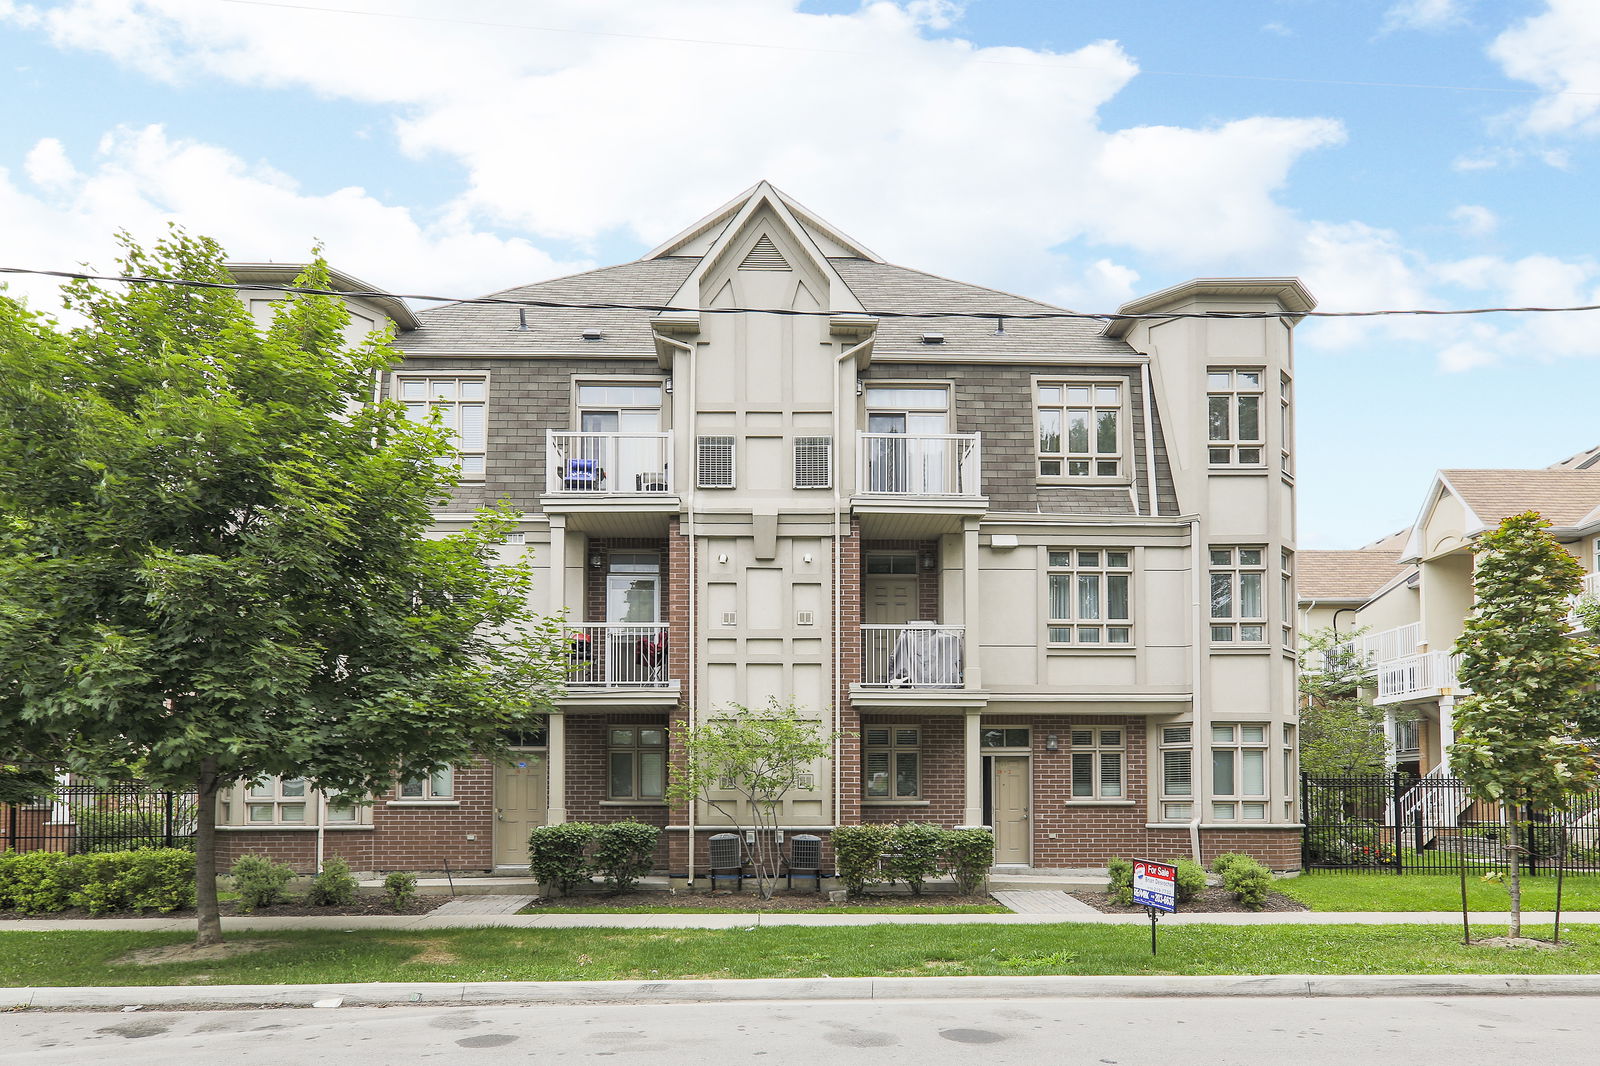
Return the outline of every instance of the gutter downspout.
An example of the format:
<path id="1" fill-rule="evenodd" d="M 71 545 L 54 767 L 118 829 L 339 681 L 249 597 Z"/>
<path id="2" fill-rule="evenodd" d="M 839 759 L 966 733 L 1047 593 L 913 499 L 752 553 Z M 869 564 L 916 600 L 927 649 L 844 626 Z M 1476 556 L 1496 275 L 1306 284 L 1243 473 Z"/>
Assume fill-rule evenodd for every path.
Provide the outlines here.
<path id="1" fill-rule="evenodd" d="M 695 525 L 696 479 L 687 481 L 683 488 L 686 505 L 687 573 L 685 646 L 688 677 L 686 681 L 688 726 L 693 729 L 696 723 L 697 671 L 696 614 L 697 606 L 697 582 Z M 688 426 L 692 429 L 696 410 L 696 375 L 692 357 L 695 351 L 694 345 L 655 333 L 656 338 L 683 352 L 688 379 Z M 687 805 L 687 884 L 693 887 L 696 872 L 695 845 L 697 802 L 691 799 Z M 683 447 L 693 449 L 693 443 L 686 439 Z M 694 470 L 693 450 L 689 469 Z"/>
<path id="2" fill-rule="evenodd" d="M 1189 825 L 1192 859 L 1202 866 L 1200 832 L 1205 800 L 1205 761 L 1199 757 L 1202 728 L 1204 644 L 1205 635 L 1204 554 L 1202 549 L 1200 520 L 1197 515 L 1189 522 L 1193 565 L 1193 601 L 1194 635 L 1191 650 L 1192 688 L 1192 718 L 1194 725 L 1191 735 L 1191 789 L 1195 797 L 1195 810 Z"/>
<path id="3" fill-rule="evenodd" d="M 838 471 L 834 478 L 833 507 L 832 593 L 833 635 L 833 711 L 832 715 L 833 751 L 833 801 L 836 826 L 841 824 L 842 790 L 842 692 L 846 682 L 842 675 L 843 620 L 841 603 L 842 591 L 842 505 L 841 486 L 844 470 L 837 462 Z M 839 430 L 842 382 L 838 369 L 860 351 L 874 343 L 875 337 L 869 337 L 842 351 L 836 358 L 835 389 L 831 428 L 837 455 L 841 452 Z M 855 448 L 852 440 L 851 454 L 855 457 Z M 857 466 L 852 466 L 852 475 Z"/>
<path id="4" fill-rule="evenodd" d="M 325 853 L 325 838 L 327 807 L 326 793 L 319 788 L 317 794 L 318 798 L 317 805 L 318 818 L 316 836 L 316 853 L 315 857 L 316 869 L 319 874 L 323 872 Z"/>

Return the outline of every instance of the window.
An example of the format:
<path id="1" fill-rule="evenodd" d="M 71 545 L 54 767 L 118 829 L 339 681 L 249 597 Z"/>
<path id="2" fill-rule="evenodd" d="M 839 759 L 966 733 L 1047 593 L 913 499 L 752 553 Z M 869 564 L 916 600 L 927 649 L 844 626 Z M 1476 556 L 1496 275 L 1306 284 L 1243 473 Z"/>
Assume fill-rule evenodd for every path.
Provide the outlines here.
<path id="1" fill-rule="evenodd" d="M 655 384 L 581 384 L 577 385 L 578 429 L 585 433 L 655 433 L 660 429 L 661 388 Z"/>
<path id="2" fill-rule="evenodd" d="M 1281 374 L 1280 379 L 1280 458 L 1282 475 L 1289 476 L 1293 474 L 1291 451 L 1293 440 L 1293 429 L 1291 403 L 1292 399 L 1291 380 L 1287 374 Z"/>
<path id="3" fill-rule="evenodd" d="M 1284 821 L 1291 822 L 1296 820 L 1295 808 L 1297 788 L 1296 757 L 1295 726 L 1284 724 L 1283 731 L 1282 764 L 1283 768 L 1282 786 L 1284 794 Z"/>
<path id="4" fill-rule="evenodd" d="M 664 795 L 666 771 L 666 731 L 664 727 L 611 727 L 608 732 L 609 799 L 661 800 Z"/>
<path id="5" fill-rule="evenodd" d="M 486 406 L 487 378 L 482 376 L 397 375 L 396 380 L 399 396 L 410 419 L 427 424 L 436 413 L 445 428 L 451 432 L 454 445 L 460 453 L 459 460 L 462 478 L 483 480 L 486 468 Z"/>
<path id="6" fill-rule="evenodd" d="M 1258 643 L 1265 641 L 1264 584 L 1264 549 L 1257 547 L 1227 547 L 1210 549 L 1210 638 L 1215 643 Z"/>
<path id="7" fill-rule="evenodd" d="M 697 486 L 701 488 L 735 488 L 735 439 L 731 436 L 699 436 L 697 444 Z"/>
<path id="8" fill-rule="evenodd" d="M 1192 725 L 1164 726 L 1161 731 L 1160 757 L 1161 761 L 1161 821 L 1189 821 L 1193 816 L 1192 744 Z"/>
<path id="9" fill-rule="evenodd" d="M 1030 729 L 1026 727 L 998 727 L 983 729 L 980 735 L 980 747 L 985 749 L 1000 748 L 1018 748 L 1026 750 L 1030 747 Z"/>
<path id="10" fill-rule="evenodd" d="M 794 439 L 794 487 L 798 489 L 813 488 L 830 488 L 832 484 L 832 438 L 828 436 L 801 436 Z"/>
<path id="11" fill-rule="evenodd" d="M 1037 392 L 1038 470 L 1041 477 L 1118 477 L 1122 475 L 1121 458 L 1120 416 L 1123 388 L 1121 384 L 1048 382 L 1039 384 Z"/>
<path id="12" fill-rule="evenodd" d="M 866 799 L 914 799 L 920 797 L 920 729 L 912 726 L 874 726 L 863 728 L 864 790 Z"/>
<path id="13" fill-rule="evenodd" d="M 1124 793 L 1123 771 L 1124 763 L 1125 735 L 1123 729 L 1095 728 L 1071 729 L 1072 754 L 1072 796 L 1074 800 L 1121 799 Z"/>
<path id="14" fill-rule="evenodd" d="M 1280 550 L 1280 568 L 1282 643 L 1285 648 L 1293 648 L 1295 644 L 1295 628 L 1296 610 L 1295 587 L 1293 569 L 1293 554 L 1287 550 Z"/>
<path id="15" fill-rule="evenodd" d="M 1212 749 L 1212 820 L 1217 821 L 1264 821 L 1267 817 L 1267 726 L 1263 724 L 1215 724 L 1211 727 Z"/>
<path id="16" fill-rule="evenodd" d="M 874 553 L 867 554 L 866 563 L 866 573 L 870 575 L 914 575 L 918 574 L 917 555 L 913 553 Z"/>
<path id="17" fill-rule="evenodd" d="M 398 793 L 399 799 L 403 801 L 444 801 L 453 800 L 453 767 L 444 767 L 423 778 L 412 779 L 401 783 Z"/>
<path id="18" fill-rule="evenodd" d="M 273 824 L 295 825 L 316 823 L 315 808 L 309 797 L 314 797 L 303 777 L 290 778 L 269 778 L 256 781 L 247 787 L 244 808 L 245 822 L 252 825 Z"/>
<path id="19" fill-rule="evenodd" d="M 1052 643 L 1082 645 L 1127 645 L 1131 643 L 1130 607 L 1131 553 L 1126 550 L 1057 549 L 1049 551 L 1048 640 Z"/>
<path id="20" fill-rule="evenodd" d="M 868 386 L 865 391 L 867 433 L 862 438 L 865 491 L 875 493 L 916 494 L 945 494 L 959 483 L 959 453 L 948 436 L 950 396 L 947 386 Z"/>
<path id="21" fill-rule="evenodd" d="M 1260 467 L 1263 463 L 1262 413 L 1262 372 L 1255 370 L 1213 369 L 1207 373 L 1207 393 L 1209 461 L 1212 466 Z"/>

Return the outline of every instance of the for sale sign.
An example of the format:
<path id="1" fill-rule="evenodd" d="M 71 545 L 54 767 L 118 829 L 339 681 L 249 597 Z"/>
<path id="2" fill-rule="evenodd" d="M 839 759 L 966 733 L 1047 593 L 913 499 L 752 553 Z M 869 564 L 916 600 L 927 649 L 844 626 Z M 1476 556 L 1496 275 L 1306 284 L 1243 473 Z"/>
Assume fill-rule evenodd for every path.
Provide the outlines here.
<path id="1" fill-rule="evenodd" d="M 1145 860 L 1133 860 L 1133 904 L 1171 913 L 1175 911 L 1176 895 L 1176 869 L 1173 865 Z"/>

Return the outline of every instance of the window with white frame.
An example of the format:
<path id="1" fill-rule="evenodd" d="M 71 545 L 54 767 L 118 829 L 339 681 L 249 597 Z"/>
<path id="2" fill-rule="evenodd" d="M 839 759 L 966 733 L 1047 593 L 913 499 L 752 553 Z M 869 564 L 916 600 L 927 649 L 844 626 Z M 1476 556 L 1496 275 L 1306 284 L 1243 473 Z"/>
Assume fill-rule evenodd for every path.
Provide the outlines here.
<path id="1" fill-rule="evenodd" d="M 1287 550 L 1280 550 L 1280 599 L 1282 643 L 1285 648 L 1293 648 L 1295 644 L 1295 626 L 1296 610 L 1295 587 L 1293 567 L 1293 553 Z"/>
<path id="2" fill-rule="evenodd" d="M 1160 739 L 1161 779 L 1161 821 L 1190 821 L 1193 816 L 1193 798 L 1192 747 L 1193 727 L 1189 725 L 1162 726 Z"/>
<path id="3" fill-rule="evenodd" d="M 398 798 L 402 801 L 424 802 L 431 801 L 449 801 L 454 799 L 454 786 L 453 767 L 444 767 L 424 777 L 414 778 L 401 783 L 397 792 Z"/>
<path id="4" fill-rule="evenodd" d="M 1072 759 L 1071 793 L 1074 800 L 1119 799 L 1124 797 L 1125 733 L 1121 728 L 1086 727 L 1071 729 Z"/>
<path id="5" fill-rule="evenodd" d="M 323 798 L 305 779 L 297 777 L 272 777 L 238 785 L 219 793 L 218 821 L 219 825 L 274 827 L 316 826 Z M 368 823 L 370 805 L 343 796 L 329 795 L 326 799 L 326 825 Z"/>
<path id="6" fill-rule="evenodd" d="M 1268 815 L 1267 770 L 1268 726 L 1263 723 L 1215 724 L 1211 726 L 1213 821 L 1265 821 Z"/>
<path id="7" fill-rule="evenodd" d="M 1296 761 L 1295 726 L 1286 724 L 1282 728 L 1283 735 L 1282 754 L 1284 802 L 1284 821 L 1294 822 L 1298 775 L 1296 771 Z"/>
<path id="8" fill-rule="evenodd" d="M 487 378 L 483 375 L 396 374 L 397 391 L 409 418 L 420 423 L 429 423 L 436 413 L 444 428 L 452 434 L 452 442 L 458 451 L 461 474 L 464 479 L 482 480 L 486 475 L 486 418 Z"/>
<path id="9" fill-rule="evenodd" d="M 1214 547 L 1209 550 L 1210 568 L 1210 640 L 1215 643 L 1259 643 L 1265 641 L 1264 564 L 1265 549 L 1260 547 Z"/>
<path id="10" fill-rule="evenodd" d="M 980 748 L 985 749 L 1015 749 L 1028 750 L 1031 745 L 1031 729 L 1025 726 L 1016 727 L 985 727 L 980 734 Z"/>
<path id="11" fill-rule="evenodd" d="M 666 728 L 658 726 L 613 726 L 608 729 L 608 797 L 613 800 L 632 799 L 655 801 L 664 798 L 666 778 Z"/>
<path id="12" fill-rule="evenodd" d="M 920 797 L 920 728 L 913 726 L 869 726 L 862 729 L 863 749 L 864 796 L 868 799 L 915 799 Z"/>
<path id="13" fill-rule="evenodd" d="M 1037 421 L 1038 472 L 1041 477 L 1102 478 L 1123 476 L 1121 417 L 1124 388 L 1121 383 L 1079 382 L 1040 382 L 1037 387 L 1036 417 Z"/>
<path id="14" fill-rule="evenodd" d="M 1053 549 L 1048 552 L 1048 639 L 1050 643 L 1082 645 L 1127 645 L 1131 643 L 1131 552 L 1123 549 Z"/>
<path id="15" fill-rule="evenodd" d="M 1293 468 L 1291 451 L 1293 439 L 1292 400 L 1292 384 L 1288 374 L 1280 374 L 1280 455 L 1281 473 L 1286 476 L 1293 475 Z"/>
<path id="16" fill-rule="evenodd" d="M 1259 467 L 1263 465 L 1262 372 L 1258 370 L 1211 368 L 1207 375 L 1208 446 L 1209 463 L 1213 466 Z"/>

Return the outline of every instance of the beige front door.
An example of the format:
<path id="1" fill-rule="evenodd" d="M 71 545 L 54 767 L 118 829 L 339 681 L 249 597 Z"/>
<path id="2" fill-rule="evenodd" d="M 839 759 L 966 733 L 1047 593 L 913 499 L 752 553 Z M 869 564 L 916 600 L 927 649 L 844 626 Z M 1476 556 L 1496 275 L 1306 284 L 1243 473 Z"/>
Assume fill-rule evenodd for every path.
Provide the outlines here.
<path id="1" fill-rule="evenodd" d="M 868 625 L 900 625 L 919 620 L 918 599 L 918 579 L 914 576 L 870 576 L 867 581 L 864 591 L 865 620 Z"/>
<path id="2" fill-rule="evenodd" d="M 1031 851 L 1029 759 L 1025 756 L 996 756 L 991 759 L 993 811 L 996 846 L 996 864 L 1029 864 Z"/>
<path id="3" fill-rule="evenodd" d="M 495 784 L 496 817 L 494 846 L 496 866 L 526 866 L 529 860 L 528 841 L 531 829 L 546 822 L 548 780 L 546 755 L 544 751 L 513 751 L 512 761 L 497 766 Z"/>

